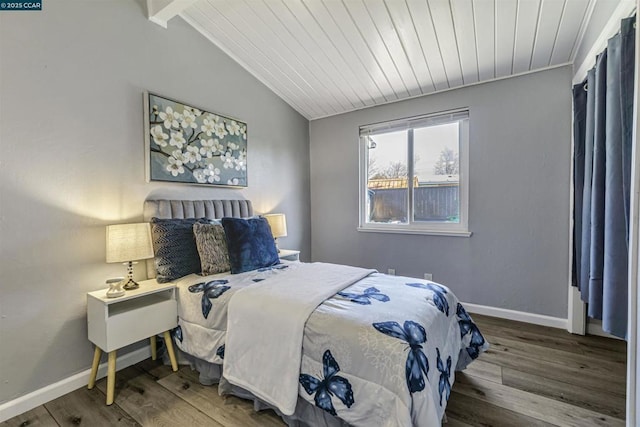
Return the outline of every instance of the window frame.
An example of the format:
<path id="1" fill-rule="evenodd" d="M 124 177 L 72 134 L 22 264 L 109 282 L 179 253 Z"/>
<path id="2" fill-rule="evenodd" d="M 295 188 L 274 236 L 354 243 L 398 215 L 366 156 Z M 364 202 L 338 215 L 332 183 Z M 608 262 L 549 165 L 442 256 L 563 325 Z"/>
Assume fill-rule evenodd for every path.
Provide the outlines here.
<path id="1" fill-rule="evenodd" d="M 473 233 L 468 229 L 469 193 L 469 132 L 470 112 L 468 108 L 452 110 L 361 126 L 359 130 L 359 224 L 357 230 L 363 232 L 415 234 L 468 237 Z M 413 129 L 460 121 L 459 132 L 459 216 L 461 220 L 457 223 L 414 221 L 414 186 L 413 179 L 407 179 L 408 191 L 407 203 L 408 223 L 404 224 L 372 223 L 367 221 L 368 169 L 369 150 L 368 145 L 368 135 L 403 130 L 407 130 L 407 146 L 408 154 L 407 163 L 408 177 L 413 176 L 414 162 Z M 445 119 L 451 117 L 450 121 Z"/>

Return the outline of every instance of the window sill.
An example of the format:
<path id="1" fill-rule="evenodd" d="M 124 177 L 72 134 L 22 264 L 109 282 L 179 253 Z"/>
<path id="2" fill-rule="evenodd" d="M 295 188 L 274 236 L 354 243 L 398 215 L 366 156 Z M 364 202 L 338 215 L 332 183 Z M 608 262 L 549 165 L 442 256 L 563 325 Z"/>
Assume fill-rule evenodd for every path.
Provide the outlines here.
<path id="1" fill-rule="evenodd" d="M 360 232 L 381 233 L 404 234 L 430 235 L 456 237 L 470 237 L 473 233 L 469 231 L 443 230 L 423 229 L 411 228 L 413 229 L 403 228 L 397 228 L 389 227 L 381 228 L 359 227 L 356 229 Z"/>

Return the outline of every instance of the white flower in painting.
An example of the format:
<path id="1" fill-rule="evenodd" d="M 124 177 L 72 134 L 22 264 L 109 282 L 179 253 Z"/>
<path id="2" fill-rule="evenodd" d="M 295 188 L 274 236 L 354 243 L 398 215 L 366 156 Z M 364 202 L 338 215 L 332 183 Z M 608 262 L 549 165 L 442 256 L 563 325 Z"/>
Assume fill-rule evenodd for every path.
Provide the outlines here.
<path id="1" fill-rule="evenodd" d="M 210 119 L 206 118 L 203 120 L 203 124 L 201 127 L 201 131 L 205 133 L 207 136 L 211 136 L 215 131 L 215 122 L 212 120 L 208 120 Z"/>
<path id="2" fill-rule="evenodd" d="M 185 111 L 188 110 L 195 116 L 197 117 L 201 115 L 202 115 L 202 111 L 198 109 L 193 107 L 185 106 Z"/>
<path id="3" fill-rule="evenodd" d="M 230 135 L 240 135 L 240 126 L 235 120 L 231 120 L 227 125 L 227 129 Z"/>
<path id="4" fill-rule="evenodd" d="M 211 113 L 207 113 L 205 116 L 205 119 L 211 122 L 216 123 L 219 121 L 219 116 L 216 115 Z"/>
<path id="5" fill-rule="evenodd" d="M 184 152 L 184 157 L 187 163 L 196 163 L 196 162 L 201 160 L 201 156 L 197 147 L 193 146 L 187 146 L 187 150 L 188 151 Z"/>
<path id="6" fill-rule="evenodd" d="M 239 158 L 235 160 L 235 169 L 238 171 L 245 171 L 246 169 L 246 162 L 242 159 Z"/>
<path id="7" fill-rule="evenodd" d="M 197 128 L 196 117 L 189 109 L 185 108 L 183 112 L 183 115 L 181 125 L 183 129 L 186 129 L 191 128 L 195 129 Z"/>
<path id="8" fill-rule="evenodd" d="M 229 142 L 227 145 L 228 149 L 231 151 L 237 150 L 239 149 L 239 145 L 232 142 Z"/>
<path id="9" fill-rule="evenodd" d="M 169 157 L 168 160 L 168 165 L 166 166 L 166 170 L 170 172 L 174 177 L 178 176 L 180 174 L 184 173 L 183 162 L 179 160 L 174 157 Z"/>
<path id="10" fill-rule="evenodd" d="M 205 171 L 202 169 L 196 169 L 193 171 L 193 175 L 197 182 L 200 183 L 205 183 L 207 178 L 206 175 Z"/>
<path id="11" fill-rule="evenodd" d="M 209 140 L 201 139 L 200 142 L 201 147 L 200 150 L 200 154 L 207 157 L 207 158 L 211 158 L 213 155 L 215 151 L 214 144 L 214 139 L 207 139 Z"/>
<path id="12" fill-rule="evenodd" d="M 221 160 L 223 163 L 223 168 L 227 169 L 232 168 L 234 168 L 235 164 L 235 159 L 231 153 L 232 152 L 226 152 L 225 154 L 221 156 Z"/>
<path id="13" fill-rule="evenodd" d="M 245 171 L 246 169 L 246 151 L 242 151 L 238 153 L 238 156 L 235 160 L 235 169 L 238 171 Z"/>
<path id="14" fill-rule="evenodd" d="M 240 134 L 243 139 L 246 140 L 247 138 L 246 132 L 247 130 L 246 126 L 242 126 L 240 129 Z"/>
<path id="15" fill-rule="evenodd" d="M 238 178 L 232 178 L 234 179 L 230 179 L 227 181 L 227 185 L 238 185 L 239 183 L 239 182 Z"/>
<path id="16" fill-rule="evenodd" d="M 225 137 L 227 134 L 227 130 L 226 132 L 225 126 L 223 122 L 220 122 L 215 124 L 215 129 L 214 131 L 217 137 L 221 139 Z"/>
<path id="17" fill-rule="evenodd" d="M 174 158 L 184 164 L 186 163 L 186 160 L 184 154 L 181 150 L 174 150 L 172 153 L 173 158 Z"/>
<path id="18" fill-rule="evenodd" d="M 220 180 L 220 169 L 215 167 L 213 164 L 208 164 L 206 168 L 205 167 L 204 172 L 207 177 L 207 181 L 210 183 L 219 182 Z"/>
<path id="19" fill-rule="evenodd" d="M 173 146 L 177 147 L 178 149 L 182 149 L 183 145 L 186 144 L 186 141 L 182 133 L 183 132 L 172 132 L 171 134 L 170 145 Z"/>
<path id="20" fill-rule="evenodd" d="M 168 135 L 163 132 L 163 128 L 159 125 L 157 125 L 152 128 L 150 133 L 153 138 L 154 142 L 159 146 L 162 147 L 166 147 L 168 143 L 165 141 L 169 138 Z"/>
<path id="21" fill-rule="evenodd" d="M 218 152 L 218 153 L 222 154 L 224 150 L 224 146 L 217 140 L 219 139 L 215 139 L 214 138 L 213 143 L 214 141 L 213 148 L 214 153 Z"/>
<path id="22" fill-rule="evenodd" d="M 165 111 L 159 113 L 160 119 L 164 121 L 165 128 L 169 129 L 172 127 L 179 127 L 179 121 L 183 117 L 178 113 L 173 111 L 172 107 L 166 107 Z"/>

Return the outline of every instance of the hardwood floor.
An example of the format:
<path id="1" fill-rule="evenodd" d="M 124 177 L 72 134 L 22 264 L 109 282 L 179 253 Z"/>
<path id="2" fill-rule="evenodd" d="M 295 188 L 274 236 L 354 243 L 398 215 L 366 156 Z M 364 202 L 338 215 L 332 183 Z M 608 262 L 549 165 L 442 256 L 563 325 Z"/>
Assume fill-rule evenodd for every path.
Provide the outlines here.
<path id="1" fill-rule="evenodd" d="M 482 316 L 472 315 L 492 347 L 465 371 L 457 373 L 447 410 L 447 427 L 470 426 L 624 426 L 625 402 L 626 342 L 591 336 L 586 337 L 576 336 L 561 330 Z M 117 373 L 115 403 L 109 407 L 104 404 L 106 381 L 102 379 L 92 391 L 82 388 L 0 424 L 0 427 L 30 426 L 228 426 L 281 426 L 285 424 L 272 411 L 254 412 L 251 403 L 234 397 L 220 397 L 217 388 L 199 385 L 196 373 L 184 366 L 175 374 L 169 367 L 147 360 Z"/>

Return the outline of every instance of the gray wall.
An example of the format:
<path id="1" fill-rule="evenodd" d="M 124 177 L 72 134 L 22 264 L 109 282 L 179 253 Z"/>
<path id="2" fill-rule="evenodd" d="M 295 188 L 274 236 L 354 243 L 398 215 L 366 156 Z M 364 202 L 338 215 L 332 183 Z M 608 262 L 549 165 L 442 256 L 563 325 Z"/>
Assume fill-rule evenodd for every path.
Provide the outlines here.
<path id="1" fill-rule="evenodd" d="M 143 0 L 80 1 L 47 1 L 42 12 L 1 12 L 0 17 L 0 279 L 0 403 L 90 368 L 92 353 L 86 329 L 86 292 L 103 288 L 105 278 L 124 274 L 122 265 L 105 263 L 105 225 L 142 220 L 142 204 L 146 197 L 207 199 L 216 198 L 250 198 L 258 212 L 274 211 L 287 213 L 289 236 L 280 241 L 284 248 L 300 248 L 307 259 L 310 253 L 309 168 L 308 121 L 300 115 L 179 18 L 171 20 L 168 31 L 146 20 Z M 144 183 L 142 92 L 146 90 L 247 121 L 249 136 L 249 189 L 236 190 L 163 183 Z M 136 276 L 143 276 L 143 265 L 138 265 Z"/>
<path id="2" fill-rule="evenodd" d="M 542 72 L 474 86 L 367 109 L 310 122 L 312 256 L 314 261 L 336 262 L 376 268 L 383 272 L 394 267 L 398 275 L 422 277 L 425 272 L 432 272 L 434 280 L 449 286 L 462 301 L 478 304 L 566 318 L 567 310 L 571 116 L 571 67 L 564 67 Z M 358 232 L 358 126 L 372 123 L 461 107 L 470 108 L 470 193 L 469 226 L 473 234 L 471 238 Z"/>

